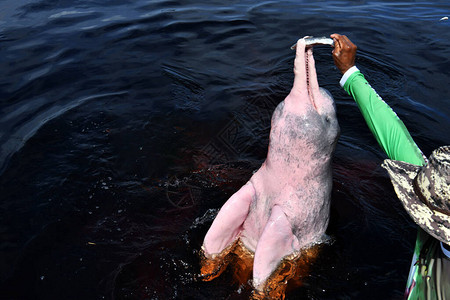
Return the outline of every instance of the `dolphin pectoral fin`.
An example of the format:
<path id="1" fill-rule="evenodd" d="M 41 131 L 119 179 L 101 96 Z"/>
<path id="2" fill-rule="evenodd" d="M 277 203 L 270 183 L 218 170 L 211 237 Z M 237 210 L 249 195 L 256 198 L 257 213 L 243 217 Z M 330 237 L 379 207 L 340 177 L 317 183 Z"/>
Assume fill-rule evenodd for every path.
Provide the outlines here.
<path id="1" fill-rule="evenodd" d="M 230 255 L 238 245 L 237 242 L 242 229 L 242 226 L 248 214 L 252 200 L 255 194 L 254 186 L 249 182 L 241 188 L 241 189 L 231 196 L 229 200 L 223 205 L 207 233 L 202 248 L 203 252 L 202 254 L 200 276 L 204 281 L 209 281 L 219 276 L 230 262 Z"/>
<path id="2" fill-rule="evenodd" d="M 277 205 L 272 208 L 272 211 L 270 217 L 258 242 L 255 253 L 253 271 L 253 284 L 256 289 L 260 291 L 263 291 L 269 278 L 272 274 L 279 266 L 283 259 L 287 256 L 295 252 L 294 245 L 296 244 L 297 240 L 293 233 L 289 222 L 281 207 Z"/>
<path id="3" fill-rule="evenodd" d="M 241 188 L 241 189 L 231 196 L 229 200 L 223 205 L 207 233 L 202 247 L 206 257 L 213 257 L 221 252 L 232 244 L 238 238 L 242 228 L 242 226 L 249 212 L 250 205 L 255 194 L 253 184 L 249 182 Z"/>
<path id="4" fill-rule="evenodd" d="M 251 300 L 278 299 L 284 299 L 286 289 L 298 288 L 304 284 L 304 279 L 309 275 L 311 266 L 317 259 L 322 246 L 321 244 L 316 244 L 308 248 L 304 249 L 299 252 L 295 252 L 291 255 L 285 256 L 279 265 L 266 281 L 259 291 L 258 289 L 253 291 Z"/>

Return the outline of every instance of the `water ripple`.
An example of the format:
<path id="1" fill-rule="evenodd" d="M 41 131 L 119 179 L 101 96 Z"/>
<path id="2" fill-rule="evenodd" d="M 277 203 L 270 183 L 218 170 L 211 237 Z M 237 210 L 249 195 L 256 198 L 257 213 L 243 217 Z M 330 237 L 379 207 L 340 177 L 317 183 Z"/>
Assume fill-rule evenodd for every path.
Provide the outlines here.
<path id="1" fill-rule="evenodd" d="M 80 106 L 89 101 L 93 101 L 109 97 L 124 95 L 128 93 L 124 91 L 123 92 L 105 93 L 84 97 L 62 105 L 48 105 L 47 99 L 36 99 L 30 103 L 35 106 L 31 108 L 29 103 L 24 103 L 8 109 L 9 113 L 4 110 L 2 119 L 0 121 L 0 128 L 3 128 L 0 132 L 0 174 L 4 171 L 12 154 L 16 152 L 43 126 L 48 122 L 59 117 L 70 110 Z"/>
<path id="2" fill-rule="evenodd" d="M 0 225 L 2 265 L 0 279 L 13 278 L 6 284 L 14 298 L 63 298 L 69 293 L 76 299 L 108 298 L 112 295 L 148 298 L 177 298 L 181 295 L 197 299 L 243 298 L 242 289 L 250 292 L 250 287 L 235 287 L 226 280 L 206 283 L 184 280 L 184 276 L 194 276 L 198 263 L 196 253 L 209 224 L 194 221 L 211 209 L 218 209 L 252 172 L 238 176 L 227 166 L 218 174 L 203 166 L 214 161 L 245 160 L 260 163 L 266 156 L 271 114 L 275 106 L 284 99 L 292 85 L 294 54 L 288 47 L 303 35 L 327 35 L 336 31 L 347 35 L 359 46 L 357 64 L 378 92 L 396 111 L 426 155 L 434 147 L 448 142 L 450 78 L 449 21 L 438 21 L 449 12 L 447 1 L 329 1 L 265 0 L 261 1 L 131 0 L 2 0 L 0 13 L 0 156 Z M 333 63 L 330 48 L 316 47 L 314 53 L 319 83 L 331 91 L 336 101 L 342 136 L 337 148 L 334 166 L 333 213 L 330 231 L 337 241 L 321 257 L 305 285 L 286 298 L 318 298 L 391 299 L 402 292 L 415 232 L 400 203 L 392 204 L 395 194 L 379 163 L 385 156 L 366 126 L 355 103 L 338 85 L 340 75 Z M 192 182 L 171 191 L 178 201 L 195 198 L 186 210 L 176 210 L 168 203 L 165 183 L 174 178 L 192 178 Z M 218 186 L 205 184 L 229 177 L 235 180 Z M 236 141 L 238 145 L 230 149 L 230 141 Z"/>

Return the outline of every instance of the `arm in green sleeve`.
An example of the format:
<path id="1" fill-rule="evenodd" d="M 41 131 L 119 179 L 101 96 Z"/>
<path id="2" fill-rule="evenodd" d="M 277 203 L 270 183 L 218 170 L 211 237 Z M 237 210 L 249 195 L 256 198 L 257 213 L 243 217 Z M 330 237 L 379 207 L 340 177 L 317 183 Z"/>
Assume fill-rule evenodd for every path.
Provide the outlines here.
<path id="1" fill-rule="evenodd" d="M 368 126 L 374 135 L 377 141 L 390 159 L 402 161 L 418 165 L 424 165 L 424 160 L 421 151 L 417 146 L 403 123 L 392 109 L 381 98 L 369 84 L 360 71 L 356 71 L 347 79 L 344 85 L 346 92 L 354 98 Z"/>

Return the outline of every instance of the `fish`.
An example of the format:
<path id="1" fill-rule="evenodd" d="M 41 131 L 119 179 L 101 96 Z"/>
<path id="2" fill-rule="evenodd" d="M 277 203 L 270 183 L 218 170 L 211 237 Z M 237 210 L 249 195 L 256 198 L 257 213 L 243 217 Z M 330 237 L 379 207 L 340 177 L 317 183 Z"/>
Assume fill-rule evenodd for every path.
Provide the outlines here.
<path id="1" fill-rule="evenodd" d="M 305 39 L 306 47 L 311 47 L 317 45 L 329 45 L 333 47 L 334 47 L 334 40 L 330 38 L 324 37 L 319 37 L 307 36 L 303 39 Z M 297 42 L 290 47 L 291 50 L 295 50 L 296 48 Z"/>

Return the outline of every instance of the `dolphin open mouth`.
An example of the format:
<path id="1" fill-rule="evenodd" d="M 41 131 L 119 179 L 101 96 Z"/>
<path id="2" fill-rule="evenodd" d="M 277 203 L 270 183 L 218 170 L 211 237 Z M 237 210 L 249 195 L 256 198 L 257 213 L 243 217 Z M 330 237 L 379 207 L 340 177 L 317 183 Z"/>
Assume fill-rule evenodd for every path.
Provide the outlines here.
<path id="1" fill-rule="evenodd" d="M 304 43 L 305 56 L 305 66 L 304 70 L 300 70 L 305 72 L 305 77 L 306 89 L 310 100 L 312 105 L 317 112 L 318 108 L 314 96 L 320 97 L 320 93 L 317 78 L 312 50 L 313 46 L 322 45 L 334 46 L 334 40 L 330 38 L 324 37 L 318 37 L 306 36 L 302 39 Z M 291 46 L 291 50 L 299 51 L 297 43 Z"/>

